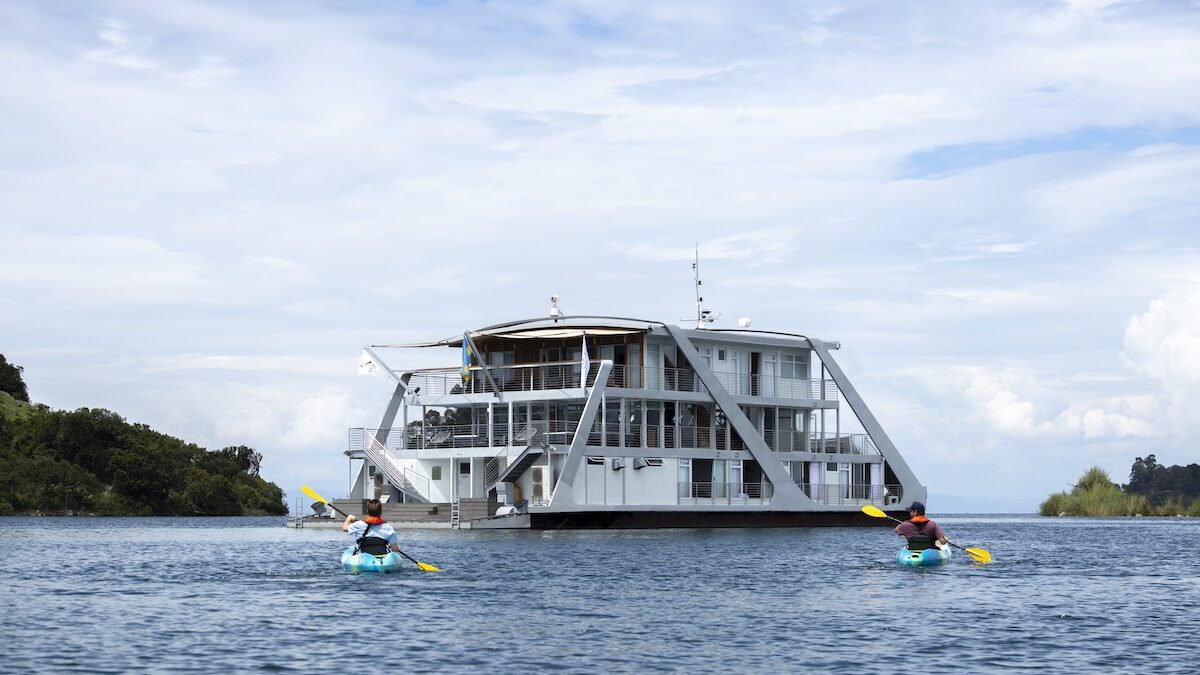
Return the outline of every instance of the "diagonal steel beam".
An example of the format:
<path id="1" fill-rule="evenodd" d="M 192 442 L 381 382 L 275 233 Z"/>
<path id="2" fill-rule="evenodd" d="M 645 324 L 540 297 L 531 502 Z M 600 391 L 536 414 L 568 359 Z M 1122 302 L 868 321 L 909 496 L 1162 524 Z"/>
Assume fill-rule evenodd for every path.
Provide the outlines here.
<path id="1" fill-rule="evenodd" d="M 667 330 L 729 422 L 742 439 L 751 455 L 759 464 L 773 485 L 774 496 L 769 505 L 771 509 L 792 510 L 817 510 L 818 505 L 804 493 L 787 472 L 766 443 L 761 434 L 753 425 L 708 365 L 699 355 L 682 328 L 666 324 Z"/>

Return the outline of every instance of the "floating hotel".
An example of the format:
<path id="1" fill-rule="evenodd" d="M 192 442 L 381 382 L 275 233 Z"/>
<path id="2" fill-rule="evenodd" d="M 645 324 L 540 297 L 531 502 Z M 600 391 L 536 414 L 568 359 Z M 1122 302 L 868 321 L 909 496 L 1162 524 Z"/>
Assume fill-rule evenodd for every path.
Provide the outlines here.
<path id="1" fill-rule="evenodd" d="M 439 341 L 401 347 L 445 350 L 455 366 L 393 370 L 380 356 L 381 346 L 365 349 L 361 369 L 384 371 L 396 384 L 377 428 L 351 428 L 347 452 L 353 477 L 347 505 L 361 510 L 361 500 L 383 498 L 387 520 L 479 528 L 610 528 L 800 526 L 868 524 L 859 509 L 869 503 L 896 514 L 911 500 L 924 500 L 927 493 L 831 354 L 841 345 L 797 334 L 752 330 L 744 319 L 738 329 L 711 329 L 712 313 L 699 308 L 695 328 L 630 318 L 562 315 L 554 298 L 549 317 L 498 324 Z M 843 401 L 858 421 L 853 433 L 842 430 Z"/>

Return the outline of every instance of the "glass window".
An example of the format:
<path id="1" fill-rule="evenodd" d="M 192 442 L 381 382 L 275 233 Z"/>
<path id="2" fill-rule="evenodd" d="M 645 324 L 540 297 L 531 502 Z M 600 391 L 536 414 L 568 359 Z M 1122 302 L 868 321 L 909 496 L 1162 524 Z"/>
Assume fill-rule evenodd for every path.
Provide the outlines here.
<path id="1" fill-rule="evenodd" d="M 780 367 L 780 377 L 790 379 L 803 379 L 802 363 L 799 362 L 799 359 L 795 354 L 781 354 Z"/>
<path id="2" fill-rule="evenodd" d="M 442 467 L 439 465 L 434 465 L 431 470 L 431 479 L 435 481 L 441 480 L 441 471 Z"/>

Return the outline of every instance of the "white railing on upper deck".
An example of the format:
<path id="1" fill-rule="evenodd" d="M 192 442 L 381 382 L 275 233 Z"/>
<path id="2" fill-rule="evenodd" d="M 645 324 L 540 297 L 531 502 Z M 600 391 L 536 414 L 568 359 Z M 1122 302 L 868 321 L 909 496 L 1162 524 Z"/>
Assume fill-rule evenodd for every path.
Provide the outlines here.
<path id="1" fill-rule="evenodd" d="M 810 433 L 784 430 L 765 430 L 762 435 L 770 448 L 778 452 L 809 452 L 813 453 L 879 455 L 881 454 L 874 442 L 868 435 L 863 433 L 823 434 L 814 432 Z"/>
<path id="2" fill-rule="evenodd" d="M 839 398 L 838 388 L 832 379 L 787 378 L 778 376 L 767 376 L 759 374 L 739 374 L 723 372 L 714 372 L 715 377 L 729 393 L 736 396 L 755 396 L 794 399 L 803 399 L 835 401 Z"/>
<path id="3" fill-rule="evenodd" d="M 420 452 L 433 452 L 451 449 L 525 447 L 534 439 L 550 445 L 568 445 L 574 437 L 578 421 L 533 421 L 516 427 L 510 444 L 508 424 L 493 424 L 489 435 L 488 425 L 413 425 L 389 430 L 382 445 L 390 455 L 399 458 L 417 458 Z M 586 443 L 590 446 L 621 448 L 703 449 L 744 451 L 748 448 L 739 435 L 727 427 L 709 426 L 654 425 L 609 423 L 604 425 L 597 421 L 589 432 Z M 840 456 L 851 455 L 881 455 L 880 451 L 868 435 L 860 433 L 826 434 L 766 429 L 761 433 L 767 446 L 777 452 L 801 452 Z M 365 451 L 370 444 L 378 444 L 379 429 L 349 428 L 348 433 L 348 451 Z"/>
<path id="4" fill-rule="evenodd" d="M 578 389 L 582 383 L 580 362 L 556 362 L 487 367 L 495 389 L 480 366 L 471 366 L 469 379 L 464 383 L 459 367 L 417 371 L 410 376 L 409 388 L 420 387 L 422 395 L 479 394 L 498 392 L 522 392 Z M 840 397 L 834 380 L 799 379 L 747 374 L 714 373 L 722 386 L 733 395 L 835 401 Z M 703 393 L 707 393 L 707 389 L 694 371 L 686 368 L 643 368 L 639 366 L 614 365 L 607 382 L 608 388 L 621 388 Z M 599 361 L 592 361 L 586 384 L 593 387 L 599 367 Z"/>

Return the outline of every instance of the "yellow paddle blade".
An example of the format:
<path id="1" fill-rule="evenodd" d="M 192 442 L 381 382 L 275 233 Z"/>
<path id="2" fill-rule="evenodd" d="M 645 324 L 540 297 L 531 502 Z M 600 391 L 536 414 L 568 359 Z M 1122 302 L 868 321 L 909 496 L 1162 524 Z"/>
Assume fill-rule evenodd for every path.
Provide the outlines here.
<path id="1" fill-rule="evenodd" d="M 888 518 L 887 514 L 880 509 L 872 505 L 865 505 L 860 508 L 862 512 L 870 516 L 878 518 Z"/>
<path id="2" fill-rule="evenodd" d="M 992 556 L 987 550 L 979 548 L 965 548 L 964 550 L 975 560 L 981 563 L 990 563 L 992 560 Z"/>
<path id="3" fill-rule="evenodd" d="M 301 485 L 301 489 L 306 495 L 315 500 L 322 503 L 329 504 L 330 502 L 323 497 L 314 490 L 309 487 L 305 485 Z"/>
<path id="4" fill-rule="evenodd" d="M 432 572 L 441 572 L 442 570 L 434 565 L 422 562 L 417 563 L 418 568 L 423 571 Z"/>

